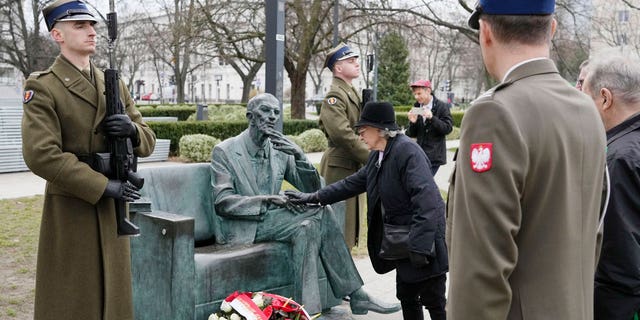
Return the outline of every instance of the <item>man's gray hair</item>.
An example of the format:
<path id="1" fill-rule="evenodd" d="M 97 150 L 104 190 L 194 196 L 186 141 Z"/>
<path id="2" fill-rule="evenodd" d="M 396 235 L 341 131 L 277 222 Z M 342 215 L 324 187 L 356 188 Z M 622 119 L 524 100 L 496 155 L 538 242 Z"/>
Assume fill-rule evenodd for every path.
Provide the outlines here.
<path id="1" fill-rule="evenodd" d="M 616 98 L 621 100 L 624 104 L 635 104 L 640 103 L 640 61 L 637 59 L 623 56 L 619 54 L 606 54 L 590 59 L 588 67 L 588 74 L 585 82 L 587 82 L 589 91 L 594 98 L 599 94 L 600 89 L 605 88 L 609 89 Z"/>

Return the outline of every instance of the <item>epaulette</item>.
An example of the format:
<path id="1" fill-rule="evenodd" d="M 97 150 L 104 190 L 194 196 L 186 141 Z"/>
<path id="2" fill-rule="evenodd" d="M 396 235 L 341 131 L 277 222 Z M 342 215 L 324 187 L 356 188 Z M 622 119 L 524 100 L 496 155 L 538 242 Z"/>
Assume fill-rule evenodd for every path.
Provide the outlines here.
<path id="1" fill-rule="evenodd" d="M 480 100 L 487 98 L 493 98 L 493 96 L 497 87 L 494 87 L 486 91 L 475 99 L 474 102 Z"/>
<path id="2" fill-rule="evenodd" d="M 48 70 L 40 71 L 36 71 L 31 73 L 28 78 L 31 79 L 36 79 L 41 76 L 47 74 L 51 72 L 51 69 L 46 69 Z"/>
<path id="3" fill-rule="evenodd" d="M 497 85 L 486 91 L 475 99 L 474 101 L 476 101 L 487 98 L 492 99 L 497 91 L 499 91 L 511 85 L 513 83 L 511 82 L 505 82 Z"/>

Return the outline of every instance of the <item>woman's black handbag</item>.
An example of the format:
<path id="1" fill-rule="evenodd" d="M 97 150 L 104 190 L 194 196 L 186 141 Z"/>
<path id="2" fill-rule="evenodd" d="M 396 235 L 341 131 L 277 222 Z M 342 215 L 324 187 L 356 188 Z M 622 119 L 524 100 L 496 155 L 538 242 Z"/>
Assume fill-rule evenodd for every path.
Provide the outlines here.
<path id="1" fill-rule="evenodd" d="M 383 235 L 381 243 L 381 247 L 379 257 L 386 260 L 396 260 L 409 258 L 409 233 L 411 229 L 411 225 L 395 225 L 384 223 L 383 228 Z"/>

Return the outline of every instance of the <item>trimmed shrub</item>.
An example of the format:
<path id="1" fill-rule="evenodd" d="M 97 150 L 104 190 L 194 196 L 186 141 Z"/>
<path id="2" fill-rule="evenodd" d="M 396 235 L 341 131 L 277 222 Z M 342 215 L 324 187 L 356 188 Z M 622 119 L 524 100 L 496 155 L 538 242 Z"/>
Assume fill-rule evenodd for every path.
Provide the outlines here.
<path id="1" fill-rule="evenodd" d="M 453 120 L 453 124 L 454 126 L 459 128 L 461 125 L 462 119 L 464 115 L 464 111 L 453 111 L 455 112 L 451 112 L 451 113 Z"/>
<path id="2" fill-rule="evenodd" d="M 302 140 L 299 135 L 286 135 L 286 137 L 299 146 L 304 152 L 304 145 Z"/>
<path id="3" fill-rule="evenodd" d="M 219 139 L 205 134 L 194 134 L 192 135 L 185 135 L 181 137 L 179 142 L 180 152 L 180 156 L 194 162 L 211 162 L 211 154 L 214 146 L 221 142 Z"/>
<path id="4" fill-rule="evenodd" d="M 446 136 L 446 140 L 456 140 L 460 138 L 460 129 L 461 128 L 454 126 L 451 133 L 450 133 Z"/>
<path id="5" fill-rule="evenodd" d="M 301 142 L 302 148 L 305 153 L 311 152 L 320 152 L 326 150 L 328 146 L 328 142 L 326 137 L 324 133 L 319 129 L 311 129 L 306 131 L 305 131 L 298 136 Z"/>

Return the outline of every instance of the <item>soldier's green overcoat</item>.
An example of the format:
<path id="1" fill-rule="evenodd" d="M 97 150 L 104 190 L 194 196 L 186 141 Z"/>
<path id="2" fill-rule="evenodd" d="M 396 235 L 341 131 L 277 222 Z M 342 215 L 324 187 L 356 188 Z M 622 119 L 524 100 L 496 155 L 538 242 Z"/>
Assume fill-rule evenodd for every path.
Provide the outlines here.
<path id="1" fill-rule="evenodd" d="M 324 153 L 321 161 L 320 172 L 327 184 L 341 180 L 354 173 L 367 162 L 369 151 L 366 145 L 360 140 L 355 131 L 354 126 L 359 120 L 361 112 L 361 97 L 355 89 L 341 78 L 334 77 L 330 89 L 322 105 L 319 120 L 320 127 L 327 137 L 329 146 Z M 354 246 L 358 235 L 358 223 L 360 212 L 364 212 L 363 208 L 365 201 L 363 197 L 347 199 L 347 205 L 345 219 L 345 239 L 350 248 Z"/>
<path id="2" fill-rule="evenodd" d="M 63 57 L 59 56 L 47 71 L 32 74 L 25 83 L 24 112 L 22 126 L 23 154 L 25 162 L 33 172 L 47 181 L 39 242 L 35 298 L 35 319 L 133 319 L 129 239 L 117 237 L 113 199 L 101 199 L 107 183 L 107 178 L 79 160 L 75 155 L 108 151 L 101 125 L 106 113 L 104 79 L 104 73 L 92 65 L 94 84 Z M 136 109 L 127 89 L 121 80 L 120 85 L 121 98 L 128 114 L 136 125 L 141 143 L 134 151 L 137 156 L 147 156 L 153 151 L 155 144 L 155 135 L 147 125 L 142 122 L 140 113 Z"/>

